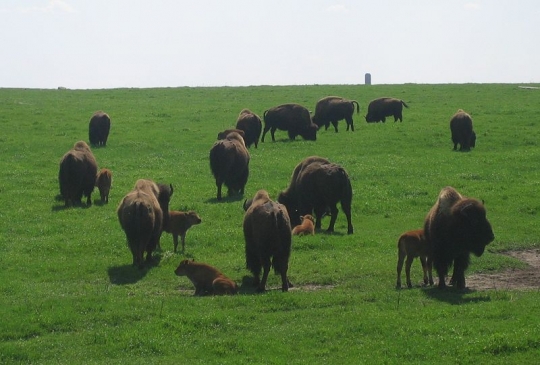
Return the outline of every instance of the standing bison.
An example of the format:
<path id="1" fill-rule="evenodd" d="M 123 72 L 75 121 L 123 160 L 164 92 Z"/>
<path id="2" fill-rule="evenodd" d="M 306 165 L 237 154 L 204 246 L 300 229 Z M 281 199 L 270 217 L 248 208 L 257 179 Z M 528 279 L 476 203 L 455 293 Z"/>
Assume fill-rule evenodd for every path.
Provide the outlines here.
<path id="1" fill-rule="evenodd" d="M 467 113 L 460 109 L 453 115 L 450 122 L 450 126 L 452 141 L 454 144 L 453 150 L 457 150 L 457 145 L 460 144 L 460 151 L 470 151 L 470 147 L 475 147 L 476 135 L 473 129 L 473 125 L 471 116 Z"/>
<path id="2" fill-rule="evenodd" d="M 94 113 L 89 123 L 89 140 L 91 145 L 98 146 L 106 146 L 107 141 L 110 129 L 111 121 L 109 115 L 101 111 L 99 111 Z"/>
<path id="3" fill-rule="evenodd" d="M 254 284 L 257 288 L 257 292 L 264 292 L 271 265 L 276 273 L 281 275 L 282 285 L 282 291 L 288 291 L 288 288 L 292 286 L 287 277 L 288 265 L 291 248 L 291 225 L 286 207 L 271 200 L 268 194 L 265 190 L 259 190 L 254 197 L 251 205 L 247 210 L 244 217 L 243 226 L 245 241 L 246 268 L 254 275 Z M 262 279 L 260 279 L 261 269 L 263 270 L 263 274 Z"/>
<path id="4" fill-rule="evenodd" d="M 248 109 L 243 109 L 240 113 L 237 120 L 236 125 L 236 129 L 243 130 L 245 135 L 244 138 L 246 145 L 249 148 L 253 143 L 257 149 L 262 129 L 262 122 L 259 116 L 252 112 Z"/>
<path id="5" fill-rule="evenodd" d="M 90 206 L 92 204 L 91 199 L 91 195 L 94 189 L 97 171 L 97 164 L 94 156 L 90 148 L 85 141 L 80 141 L 75 144 L 73 148 L 64 155 L 60 161 L 58 178 L 59 180 L 60 193 L 65 202 L 65 206 L 76 205 L 81 205 L 81 200 L 83 195 L 87 197 L 86 205 Z"/>
<path id="6" fill-rule="evenodd" d="M 225 184 L 228 189 L 228 195 L 243 194 L 245 186 L 247 182 L 249 173 L 249 166 L 250 156 L 243 139 L 238 133 L 232 132 L 227 135 L 226 139 L 215 142 L 210 151 L 210 167 L 216 182 L 217 190 L 217 200 L 222 200 L 222 185 Z"/>
<path id="7" fill-rule="evenodd" d="M 359 105 L 357 101 L 353 100 L 349 100 L 339 97 L 333 96 L 329 96 L 319 100 L 316 105 L 315 114 L 312 119 L 315 124 L 320 128 L 324 125 L 326 131 L 328 128 L 331 122 L 334 127 L 336 132 L 338 132 L 338 121 L 345 119 L 347 124 L 347 132 L 349 128 L 354 132 L 353 116 L 356 103 L 356 112 L 359 113 Z"/>
<path id="8" fill-rule="evenodd" d="M 265 124 L 261 140 L 263 143 L 266 133 L 270 130 L 271 132 L 272 140 L 275 141 L 275 136 L 274 136 L 276 129 L 288 131 L 289 140 L 293 140 L 299 135 L 306 140 L 316 140 L 316 134 L 318 129 L 317 125 L 312 122 L 309 111 L 303 106 L 296 104 L 283 104 L 265 111 L 263 116 Z"/>
<path id="9" fill-rule="evenodd" d="M 348 234 L 353 234 L 353 226 L 351 220 L 352 187 L 347 172 L 340 166 L 330 162 L 326 159 L 316 156 L 312 156 L 307 158 L 297 165 L 294 170 L 292 175 L 289 187 L 278 195 L 278 201 L 286 206 L 290 216 L 293 226 L 300 224 L 300 216 L 315 213 L 316 221 L 315 228 L 321 229 L 321 220 L 328 210 L 330 210 L 331 218 L 327 232 L 333 232 L 338 213 L 337 202 L 341 202 L 341 207 L 347 218 L 348 224 Z"/>
<path id="10" fill-rule="evenodd" d="M 96 179 L 95 185 L 98 189 L 100 193 L 101 203 L 108 203 L 109 199 L 109 193 L 111 188 L 112 182 L 112 173 L 109 169 L 103 168 L 98 172 Z"/>
<path id="11" fill-rule="evenodd" d="M 128 245 L 132 253 L 133 259 L 133 265 L 142 268 L 143 264 L 143 257 L 145 250 L 147 254 L 146 259 L 147 263 L 151 261 L 152 252 L 158 247 L 163 228 L 168 226 L 169 212 L 169 202 L 173 193 L 173 189 L 172 185 L 157 184 L 150 180 L 139 179 L 136 183 L 134 189 L 125 196 L 120 203 L 117 209 L 117 213 L 120 224 L 126 235 Z"/>
<path id="12" fill-rule="evenodd" d="M 368 110 L 367 114 L 365 118 L 368 123 L 382 121 L 384 124 L 386 117 L 390 116 L 394 116 L 394 123 L 398 120 L 402 123 L 402 112 L 403 106 L 408 107 L 408 105 L 402 100 L 391 98 L 385 97 L 377 99 L 371 101 L 368 106 Z"/>
<path id="13" fill-rule="evenodd" d="M 445 279 L 449 269 L 453 265 L 453 272 L 451 283 L 456 285 L 458 289 L 465 289 L 465 271 L 469 264 L 471 252 L 479 257 L 483 254 L 486 245 L 494 240 L 494 235 L 490 224 L 486 217 L 486 212 L 482 202 L 472 198 L 464 197 L 452 187 L 445 187 L 441 191 L 436 202 L 426 217 L 424 227 L 426 238 L 431 246 L 433 265 L 438 275 L 439 280 L 438 287 L 442 289 L 446 288 Z"/>

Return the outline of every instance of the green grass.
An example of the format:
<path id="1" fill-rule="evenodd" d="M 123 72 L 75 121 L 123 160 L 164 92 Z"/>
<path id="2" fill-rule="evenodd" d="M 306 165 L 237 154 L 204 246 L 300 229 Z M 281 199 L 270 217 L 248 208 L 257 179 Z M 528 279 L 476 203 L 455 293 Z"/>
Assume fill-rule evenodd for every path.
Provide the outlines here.
<path id="1" fill-rule="evenodd" d="M 497 290 L 460 292 L 418 288 L 395 290 L 396 240 L 403 231 L 419 228 L 442 187 L 452 185 L 465 195 L 483 199 L 496 237 L 482 258 L 474 258 L 467 274 L 524 266 L 519 261 L 499 254 L 503 250 L 539 247 L 540 126 L 537 119 L 540 92 L 511 85 L 412 85 L 185 88 L 94 90 L 42 90 L 0 89 L 1 166 L 0 195 L 0 363 L 64 364 L 177 363 L 229 364 L 248 363 L 288 364 L 395 363 L 535 363 L 540 353 L 540 296 L 538 291 Z M 172 273 L 184 256 L 214 265 L 240 284 L 249 273 L 245 270 L 242 199 L 215 200 L 216 190 L 209 168 L 208 153 L 219 131 L 233 126 L 240 110 L 247 107 L 261 116 L 266 108 L 294 101 L 313 110 L 317 99 L 334 94 L 359 101 L 362 112 L 355 116 L 355 132 L 345 132 L 345 122 L 339 122 L 340 132 L 320 130 L 317 142 L 288 141 L 286 132 L 276 131 L 276 143 L 268 141 L 251 150 L 250 174 L 245 197 L 251 197 L 259 189 L 266 189 L 274 197 L 287 186 L 294 166 L 306 156 L 319 155 L 344 166 L 353 182 L 353 235 L 346 235 L 346 219 L 341 211 L 336 224 L 336 234 L 294 238 L 289 275 L 296 289 L 281 294 L 279 276 L 269 276 L 270 291 L 263 295 L 244 294 L 233 297 L 194 297 L 191 282 Z M 141 271 L 131 267 L 132 259 L 116 217 L 115 208 L 139 177 L 175 185 L 170 209 L 196 210 L 204 222 L 188 231 L 185 255 L 172 253 L 172 237 L 164 233 L 154 267 Z M 108 146 L 92 150 L 100 166 L 113 170 L 113 187 L 108 205 L 66 209 L 55 198 L 59 191 L 57 178 L 59 158 L 79 140 L 88 140 L 88 123 L 93 111 L 104 109 L 113 119 Z M 478 139 L 476 149 L 469 153 L 452 152 L 448 120 L 459 107 L 472 114 Z M 404 110 L 404 123 L 366 124 L 363 118 L 369 101 L 382 95 L 404 99 L 410 108 Z M 420 263 L 413 263 L 413 283 L 421 283 Z"/>

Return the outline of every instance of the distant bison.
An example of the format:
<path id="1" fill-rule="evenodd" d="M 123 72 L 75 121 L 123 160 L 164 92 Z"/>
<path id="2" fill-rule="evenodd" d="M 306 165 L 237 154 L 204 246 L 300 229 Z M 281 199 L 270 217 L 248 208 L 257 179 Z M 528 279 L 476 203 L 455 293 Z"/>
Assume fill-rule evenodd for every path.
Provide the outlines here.
<path id="1" fill-rule="evenodd" d="M 134 189 L 125 196 L 120 203 L 117 209 L 117 213 L 120 224 L 126 235 L 127 241 L 133 257 L 133 265 L 143 268 L 143 255 L 146 250 L 146 261 L 150 263 L 152 253 L 158 245 L 162 233 L 163 227 L 168 225 L 169 213 L 169 202 L 173 193 L 173 189 L 172 185 L 157 184 L 150 180 L 139 179 L 136 183 Z"/>
<path id="2" fill-rule="evenodd" d="M 385 97 L 377 99 L 371 101 L 368 106 L 368 110 L 367 114 L 365 118 L 368 123 L 382 121 L 384 124 L 386 117 L 390 116 L 394 116 L 394 123 L 398 120 L 402 123 L 402 112 L 403 106 L 408 107 L 408 105 L 402 100 L 391 98 Z"/>
<path id="3" fill-rule="evenodd" d="M 424 231 L 427 239 L 431 246 L 433 263 L 439 278 L 438 288 L 445 288 L 445 279 L 450 265 L 454 267 L 451 283 L 455 284 L 460 289 L 465 289 L 465 271 L 468 266 L 471 252 L 477 256 L 481 256 L 489 243 L 494 240 L 494 235 L 490 224 L 486 217 L 486 212 L 482 202 L 475 199 L 464 197 L 451 187 L 445 187 L 441 191 L 436 202 L 426 217 L 424 225 Z"/>
<path id="4" fill-rule="evenodd" d="M 353 100 L 349 100 L 339 97 L 333 96 L 329 96 L 319 100 L 316 105 L 315 114 L 312 119 L 315 124 L 320 128 L 324 125 L 326 131 L 328 128 L 331 122 L 334 127 L 336 132 L 338 132 L 338 121 L 345 119 L 347 124 L 346 130 L 354 131 L 353 117 L 354 111 L 354 106 L 356 103 L 356 110 L 359 114 L 359 105 L 357 101 Z"/>
<path id="5" fill-rule="evenodd" d="M 109 169 L 103 168 L 98 172 L 96 179 L 95 185 L 98 189 L 100 193 L 101 201 L 103 203 L 108 203 L 109 199 L 109 193 L 111 188 L 112 182 L 112 173 Z"/>
<path id="6" fill-rule="evenodd" d="M 217 199 L 222 201 L 222 185 L 225 184 L 228 189 L 228 195 L 243 194 L 245 186 L 248 180 L 250 155 L 245 145 L 243 138 L 237 133 L 228 133 L 226 139 L 215 142 L 210 151 L 210 167 L 216 182 L 217 190 Z"/>
<path id="7" fill-rule="evenodd" d="M 348 234 L 353 234 L 353 227 L 351 219 L 352 188 L 348 174 L 341 166 L 330 162 L 326 159 L 316 156 L 312 156 L 307 158 L 297 165 L 293 172 L 290 183 L 288 188 L 280 193 L 278 197 L 278 201 L 286 206 L 293 224 L 294 225 L 300 224 L 300 216 L 315 213 L 316 221 L 315 228 L 320 229 L 322 217 L 330 210 L 331 218 L 327 232 L 333 232 L 338 213 L 337 202 L 341 202 L 341 207 L 347 218 L 348 224 Z"/>
<path id="8" fill-rule="evenodd" d="M 467 113 L 460 109 L 453 115 L 450 122 L 450 126 L 452 141 L 454 144 L 453 150 L 457 150 L 457 145 L 460 144 L 460 151 L 470 151 L 470 147 L 475 147 L 476 135 L 473 129 L 473 124 L 471 116 Z"/>
<path id="9" fill-rule="evenodd" d="M 177 211 L 169 211 L 169 220 L 167 226 L 164 226 L 164 231 L 173 234 L 174 252 L 177 252 L 178 240 L 178 236 L 182 237 L 181 238 L 182 248 L 183 253 L 185 249 L 185 238 L 187 231 L 191 226 L 196 225 L 201 223 L 202 221 L 200 217 L 196 212 L 192 211 L 185 212 Z"/>
<path id="10" fill-rule="evenodd" d="M 268 194 L 265 190 L 259 190 L 254 197 L 251 205 L 247 210 L 244 217 L 243 226 L 245 241 L 246 268 L 254 275 L 254 284 L 259 292 L 265 291 L 266 284 L 271 265 L 276 273 L 281 275 L 282 285 L 282 291 L 288 291 L 288 288 L 292 286 L 287 276 L 288 266 L 291 248 L 291 225 L 286 207 L 271 200 Z M 261 269 L 263 270 L 263 274 L 262 279 L 260 279 Z"/>
<path id="11" fill-rule="evenodd" d="M 181 261 L 175 272 L 176 275 L 181 276 L 186 276 L 192 283 L 195 287 L 195 291 L 194 295 L 202 296 L 203 295 L 231 295 L 236 294 L 238 290 L 237 285 L 235 282 L 227 277 L 216 268 L 204 263 L 199 263 L 186 259 Z"/>
<path id="12" fill-rule="evenodd" d="M 262 129 L 262 122 L 260 117 L 256 114 L 252 112 L 248 109 L 243 109 L 240 113 L 237 120 L 236 124 L 236 128 L 245 132 L 245 137 L 244 137 L 246 145 L 249 148 L 253 143 L 257 149 Z"/>
<path id="13" fill-rule="evenodd" d="M 401 289 L 401 273 L 405 259 L 406 257 L 406 281 L 408 288 L 412 287 L 410 276 L 410 270 L 414 258 L 419 257 L 423 271 L 423 279 L 424 285 L 433 285 L 431 261 L 430 256 L 431 251 L 430 250 L 429 244 L 425 237 L 423 229 L 419 229 L 406 232 L 401 235 L 398 240 L 397 282 L 396 287 Z"/>
<path id="14" fill-rule="evenodd" d="M 274 136 L 276 129 L 288 131 L 289 140 L 293 140 L 299 135 L 306 140 L 316 140 L 316 134 L 318 129 L 317 125 L 312 122 L 309 111 L 303 106 L 296 104 L 284 104 L 272 108 L 265 111 L 263 116 L 265 124 L 261 140 L 263 143 L 266 133 L 270 130 L 271 132 L 272 140 L 275 141 L 275 136 Z"/>
<path id="15" fill-rule="evenodd" d="M 101 111 L 97 111 L 99 112 L 95 112 L 90 121 L 89 126 L 89 140 L 91 145 L 98 146 L 106 146 L 107 141 L 109 134 L 111 122 L 110 118 L 108 114 Z"/>
<path id="16" fill-rule="evenodd" d="M 63 156 L 59 165 L 59 173 L 58 177 L 59 181 L 60 193 L 65 202 L 65 206 L 76 205 L 81 205 L 81 200 L 83 195 L 87 197 L 86 205 L 90 206 L 92 204 L 91 199 L 91 195 L 94 189 L 97 172 L 97 164 L 94 156 L 90 148 L 87 143 L 83 141 L 76 142 L 74 147 Z"/>

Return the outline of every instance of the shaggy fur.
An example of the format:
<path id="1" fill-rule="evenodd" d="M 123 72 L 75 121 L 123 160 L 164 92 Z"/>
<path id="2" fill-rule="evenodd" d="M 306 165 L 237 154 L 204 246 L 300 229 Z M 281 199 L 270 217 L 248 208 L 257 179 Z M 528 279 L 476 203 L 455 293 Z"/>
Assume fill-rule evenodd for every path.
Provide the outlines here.
<path id="1" fill-rule="evenodd" d="M 245 247 L 246 267 L 254 275 L 254 284 L 259 292 L 264 292 L 270 268 L 273 267 L 276 274 L 281 274 L 282 286 L 282 291 L 288 291 L 288 288 L 292 286 L 287 276 L 291 246 L 291 227 L 287 209 L 282 205 L 271 200 L 268 194 L 265 190 L 259 190 L 252 200 L 252 204 L 247 210 L 244 217 L 243 225 L 243 229 L 245 240 Z M 260 279 L 261 269 L 263 270 L 262 280 Z"/>
<path id="2" fill-rule="evenodd" d="M 111 121 L 109 115 L 101 111 L 99 111 L 94 113 L 89 123 L 89 140 L 91 145 L 98 146 L 106 146 L 110 130 Z"/>
<path id="3" fill-rule="evenodd" d="M 103 203 L 109 203 L 109 193 L 111 188 L 112 182 L 112 173 L 110 169 L 102 168 L 98 173 L 96 179 L 95 185 L 98 189 L 100 193 L 101 201 Z"/>
<path id="4" fill-rule="evenodd" d="M 228 189 L 228 195 L 243 194 L 245 186 L 247 182 L 249 174 L 249 167 L 250 155 L 245 145 L 243 138 L 237 133 L 229 133 L 226 139 L 215 142 L 210 151 L 210 167 L 216 182 L 217 190 L 217 200 L 222 200 L 222 185 L 225 184 Z"/>
<path id="5" fill-rule="evenodd" d="M 307 214 L 307 215 L 302 216 L 300 217 L 302 222 L 301 224 L 294 227 L 292 231 L 292 235 L 314 235 L 315 229 L 314 223 L 315 221 L 312 215 Z"/>
<path id="6" fill-rule="evenodd" d="M 306 140 L 310 140 L 315 141 L 318 128 L 318 126 L 312 122 L 309 111 L 303 106 L 296 104 L 283 104 L 265 111 L 263 116 L 265 124 L 261 140 L 263 143 L 266 134 L 269 130 L 271 131 L 272 141 L 275 141 L 275 133 L 276 129 L 288 131 L 289 140 L 293 140 L 299 135 Z"/>
<path id="7" fill-rule="evenodd" d="M 470 151 L 471 147 L 475 147 L 476 135 L 473 129 L 473 124 L 472 119 L 469 114 L 460 109 L 453 115 L 450 121 L 451 138 L 454 145 L 453 150 L 457 150 L 457 145 L 460 145 L 459 151 Z"/>
<path id="8" fill-rule="evenodd" d="M 384 97 L 377 99 L 371 101 L 368 106 L 368 112 L 365 118 L 368 123 L 382 121 L 384 124 L 386 117 L 390 116 L 394 116 L 394 123 L 398 120 L 402 123 L 402 112 L 403 106 L 408 107 L 408 105 L 402 100 L 391 98 Z"/>
<path id="9" fill-rule="evenodd" d="M 262 122 L 260 117 L 256 114 L 252 112 L 248 109 L 243 109 L 238 116 L 236 124 L 236 128 L 245 132 L 245 137 L 244 137 L 246 145 L 249 148 L 253 143 L 257 149 L 262 129 Z"/>
<path id="10" fill-rule="evenodd" d="M 168 225 L 164 227 L 164 231 L 173 235 L 174 252 L 177 252 L 178 240 L 178 236 L 182 237 L 181 238 L 182 248 L 182 252 L 186 251 L 185 250 L 185 239 L 187 231 L 190 228 L 194 225 L 200 224 L 202 221 L 198 214 L 193 211 L 184 212 L 178 211 L 169 211 L 169 220 Z"/>
<path id="11" fill-rule="evenodd" d="M 424 225 L 424 232 L 432 250 L 433 265 L 439 277 L 438 287 L 442 289 L 446 287 L 445 278 L 450 267 L 454 267 L 451 283 L 455 284 L 458 289 L 465 289 L 465 272 L 469 264 L 471 252 L 477 256 L 481 256 L 489 243 L 494 240 L 494 235 L 490 224 L 486 217 L 486 212 L 482 202 L 475 199 L 464 197 L 451 187 L 445 187 L 441 191 L 437 200 L 426 217 Z"/>
<path id="12" fill-rule="evenodd" d="M 432 272 L 432 263 L 429 257 L 430 253 L 430 247 L 425 237 L 423 229 L 419 229 L 406 232 L 401 235 L 398 240 L 398 246 L 397 281 L 396 287 L 401 289 L 401 271 L 406 257 L 406 280 L 408 289 L 412 287 L 410 276 L 410 270 L 414 258 L 419 257 L 423 271 L 423 279 L 424 285 L 433 285 Z"/>
<path id="13" fill-rule="evenodd" d="M 355 107 L 354 106 L 356 103 L 356 110 L 359 114 L 359 105 L 357 101 L 353 100 L 349 100 L 339 97 L 333 96 L 329 96 L 319 100 L 316 105 L 315 114 L 312 119 L 314 123 L 318 125 L 319 128 L 324 125 L 326 131 L 328 128 L 331 122 L 334 127 L 336 132 L 338 132 L 338 121 L 345 119 L 347 124 L 346 130 L 354 131 L 353 116 Z"/>
<path id="14" fill-rule="evenodd" d="M 133 265 L 143 268 L 143 255 L 146 250 L 146 261 L 150 262 L 153 251 L 158 247 L 160 238 L 162 233 L 162 227 L 168 224 L 169 201 L 173 193 L 173 189 L 172 185 L 168 185 L 157 184 L 150 180 L 141 180 L 136 181 L 134 189 L 125 196 L 120 203 L 117 209 L 117 213 L 120 224 L 126 235 L 128 245 L 133 257 Z"/>
<path id="15" fill-rule="evenodd" d="M 187 276 L 195 287 L 195 291 L 194 295 L 232 295 L 238 292 L 237 284 L 232 280 L 228 278 L 216 268 L 204 263 L 193 262 L 195 260 L 186 260 L 181 261 L 175 272 L 176 275 L 181 276 Z"/>
<path id="16" fill-rule="evenodd" d="M 229 134 L 234 132 L 239 134 L 241 136 L 245 144 L 245 133 L 243 130 L 237 129 L 227 129 L 223 131 L 218 133 L 217 138 L 219 140 L 226 139 Z"/>
<path id="17" fill-rule="evenodd" d="M 93 154 L 87 143 L 83 141 L 76 142 L 74 147 L 63 156 L 59 165 L 59 173 L 58 177 L 59 181 L 60 193 L 65 202 L 65 206 L 76 205 L 81 205 L 81 200 L 83 195 L 87 197 L 86 203 L 89 207 L 92 203 L 90 198 L 94 188 L 97 172 L 97 163 Z"/>
<path id="18" fill-rule="evenodd" d="M 307 158 L 298 165 L 294 169 L 289 187 L 278 195 L 278 201 L 286 206 L 293 224 L 296 225 L 300 224 L 300 216 L 315 213 L 316 222 L 314 227 L 320 230 L 322 217 L 330 210 L 331 219 L 327 232 L 334 232 L 334 228 L 338 213 L 337 202 L 341 202 L 341 207 L 347 218 L 348 226 L 348 234 L 353 234 L 353 227 L 351 217 L 352 187 L 347 173 L 342 167 L 327 160 L 316 156 L 312 156 Z"/>

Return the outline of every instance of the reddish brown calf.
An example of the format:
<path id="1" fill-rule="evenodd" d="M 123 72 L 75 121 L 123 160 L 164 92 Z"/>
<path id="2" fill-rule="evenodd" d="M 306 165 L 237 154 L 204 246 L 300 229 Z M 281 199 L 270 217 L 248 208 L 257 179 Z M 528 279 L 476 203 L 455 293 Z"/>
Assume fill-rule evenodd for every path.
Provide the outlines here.
<path id="1" fill-rule="evenodd" d="M 185 212 L 177 211 L 169 211 L 169 219 L 168 223 L 166 227 L 164 227 L 164 231 L 173 234 L 174 252 L 177 252 L 178 242 L 178 236 L 182 237 L 181 238 L 182 248 L 183 253 L 185 249 L 185 238 L 187 231 L 191 226 L 196 225 L 201 223 L 202 221 L 200 217 L 196 212 L 192 211 Z"/>
<path id="2" fill-rule="evenodd" d="M 182 261 L 181 261 L 175 272 L 176 275 L 181 276 L 187 276 L 195 287 L 195 295 L 204 295 L 208 294 L 213 295 L 232 295 L 238 292 L 237 284 L 232 280 L 228 278 L 216 268 L 206 264 L 196 262 L 187 259 Z"/>
<path id="3" fill-rule="evenodd" d="M 423 228 L 403 233 L 398 240 L 398 252 L 397 275 L 397 282 L 396 287 L 401 289 L 401 273 L 404 261 L 407 257 L 406 266 L 406 277 L 408 289 L 412 287 L 410 276 L 410 269 L 414 258 L 419 256 L 423 271 L 423 277 L 424 285 L 433 285 L 432 272 L 432 262 L 429 254 L 430 248 L 428 242 L 425 237 Z"/>
<path id="4" fill-rule="evenodd" d="M 308 214 L 305 215 L 300 217 L 302 221 L 303 222 L 299 225 L 295 226 L 292 231 L 293 236 L 294 235 L 308 235 L 306 234 L 314 235 L 315 228 L 314 223 L 315 221 L 313 216 Z"/>

